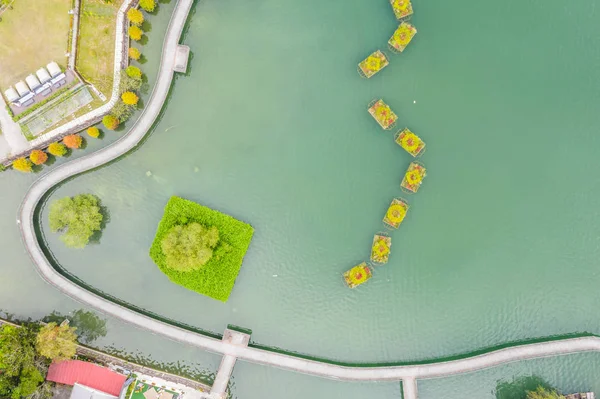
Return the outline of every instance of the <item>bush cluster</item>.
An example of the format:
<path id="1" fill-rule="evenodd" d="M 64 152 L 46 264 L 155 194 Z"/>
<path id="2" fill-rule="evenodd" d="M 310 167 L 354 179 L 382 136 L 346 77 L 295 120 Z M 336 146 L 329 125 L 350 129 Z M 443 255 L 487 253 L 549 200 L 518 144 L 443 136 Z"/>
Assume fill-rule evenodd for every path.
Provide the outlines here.
<path id="1" fill-rule="evenodd" d="M 120 86 L 121 100 L 113 108 L 109 114 L 103 118 L 103 125 L 109 130 L 115 130 L 122 123 L 129 119 L 135 110 L 139 101 L 139 97 L 137 92 L 142 87 L 143 81 L 142 79 L 143 75 L 142 71 L 138 67 L 130 66 L 121 72 Z"/>
<path id="2" fill-rule="evenodd" d="M 127 13 L 127 17 L 129 21 L 133 24 L 138 26 L 142 24 L 144 21 L 144 16 L 142 12 L 137 9 L 133 8 L 131 8 Z"/>
<path id="3" fill-rule="evenodd" d="M 35 149 L 37 150 L 34 150 L 30 153 L 29 158 L 33 164 L 37 165 L 41 165 L 45 163 L 48 159 L 48 155 L 43 151 L 39 150 Z"/>
<path id="4" fill-rule="evenodd" d="M 99 138 L 101 133 L 99 129 L 98 128 L 94 126 L 95 127 L 89 127 L 86 131 L 89 136 L 93 138 Z"/>
<path id="5" fill-rule="evenodd" d="M 51 143 L 48 147 L 48 152 L 53 155 L 57 157 L 61 157 L 67 154 L 68 151 L 66 147 L 62 143 L 54 142 L 56 143 Z"/>
<path id="6" fill-rule="evenodd" d="M 55 201 L 50 205 L 49 220 L 50 227 L 53 232 L 64 232 L 61 239 L 67 247 L 78 248 L 84 248 L 88 243 L 90 238 L 95 232 L 100 230 L 103 218 L 100 207 L 98 197 L 90 194 L 83 194 L 73 197 L 66 197 Z"/>
<path id="7" fill-rule="evenodd" d="M 145 11 L 148 12 L 153 12 L 155 9 L 156 5 L 155 0 L 140 0 L 139 6 Z"/>
<path id="8" fill-rule="evenodd" d="M 33 164 L 29 159 L 25 158 L 17 158 L 12 164 L 13 169 L 14 169 L 21 172 L 28 173 L 32 172 L 33 168 Z"/>
<path id="9" fill-rule="evenodd" d="M 128 57 L 134 60 L 138 60 L 141 58 L 141 54 L 140 50 L 134 47 L 130 47 L 128 51 Z"/>
<path id="10" fill-rule="evenodd" d="M 63 142 L 66 147 L 72 149 L 78 149 L 81 147 L 83 140 L 81 136 L 76 134 L 72 134 L 74 135 L 68 135 L 63 138 Z"/>
<path id="11" fill-rule="evenodd" d="M 128 32 L 129 36 L 132 40 L 139 41 L 140 41 L 144 33 L 142 29 L 136 25 L 133 25 L 129 27 Z"/>

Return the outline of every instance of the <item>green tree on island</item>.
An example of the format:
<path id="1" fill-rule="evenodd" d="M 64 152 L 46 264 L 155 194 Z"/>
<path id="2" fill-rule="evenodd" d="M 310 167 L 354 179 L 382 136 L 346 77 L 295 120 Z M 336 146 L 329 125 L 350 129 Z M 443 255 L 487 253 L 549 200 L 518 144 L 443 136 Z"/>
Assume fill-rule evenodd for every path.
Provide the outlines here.
<path id="1" fill-rule="evenodd" d="M 67 247 L 76 248 L 84 248 L 88 243 L 90 238 L 96 231 L 100 231 L 103 218 L 100 207 L 98 197 L 90 194 L 82 194 L 74 197 L 67 197 L 54 201 L 50 207 L 49 219 L 50 227 L 53 232 L 64 231 L 64 234 L 60 237 Z"/>
<path id="2" fill-rule="evenodd" d="M 161 247 L 166 259 L 166 265 L 173 269 L 181 271 L 189 271 L 197 269 L 203 266 L 210 260 L 213 255 L 213 250 L 219 242 L 219 233 L 216 227 L 207 228 L 196 222 L 193 222 L 186 225 L 175 225 L 165 235 L 161 242 Z"/>

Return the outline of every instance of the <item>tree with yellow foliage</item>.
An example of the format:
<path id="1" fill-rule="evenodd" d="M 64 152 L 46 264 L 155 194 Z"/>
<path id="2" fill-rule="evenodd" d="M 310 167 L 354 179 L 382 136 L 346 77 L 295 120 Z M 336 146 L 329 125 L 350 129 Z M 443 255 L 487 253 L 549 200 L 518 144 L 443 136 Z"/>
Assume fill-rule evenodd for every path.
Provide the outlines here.
<path id="1" fill-rule="evenodd" d="M 76 328 L 70 326 L 66 323 L 62 323 L 58 325 L 52 322 L 41 328 L 36 338 L 36 348 L 39 354 L 51 360 L 64 360 L 71 359 L 76 354 L 77 341 L 77 337 L 75 333 Z"/>
<path id="2" fill-rule="evenodd" d="M 134 92 L 128 91 L 123 93 L 121 97 L 124 103 L 128 105 L 135 106 L 136 106 L 139 100 L 139 98 Z"/>
<path id="3" fill-rule="evenodd" d="M 109 130 L 114 130 L 118 128 L 119 124 L 120 123 L 118 118 L 112 115 L 107 115 L 103 117 L 102 121 L 104 126 Z"/>
<path id="4" fill-rule="evenodd" d="M 33 164 L 37 165 L 41 165 L 45 163 L 48 159 L 48 155 L 43 151 L 37 149 L 35 150 L 34 150 L 30 153 L 29 158 Z"/>
<path id="5" fill-rule="evenodd" d="M 141 40 L 141 39 L 143 35 L 143 30 L 137 26 L 133 25 L 134 26 L 130 26 L 128 31 L 130 39 L 137 41 Z"/>
<path id="6" fill-rule="evenodd" d="M 61 143 L 55 142 L 56 143 L 51 143 L 48 147 L 48 152 L 53 155 L 57 157 L 61 157 L 67 154 L 67 150 L 65 146 Z"/>
<path id="7" fill-rule="evenodd" d="M 19 158 L 14 161 L 12 165 L 13 169 L 14 169 L 21 172 L 28 173 L 32 172 L 33 163 L 32 165 L 32 163 L 29 159 L 25 158 Z"/>
<path id="8" fill-rule="evenodd" d="M 140 2 L 139 4 L 141 8 L 147 12 L 151 12 L 150 13 L 154 11 L 156 4 L 155 5 L 155 0 L 140 0 Z"/>
<path id="9" fill-rule="evenodd" d="M 137 9 L 133 8 L 131 8 L 127 13 L 127 17 L 130 22 L 135 25 L 140 26 L 144 21 L 144 16 L 142 12 Z"/>
<path id="10" fill-rule="evenodd" d="M 101 132 L 100 131 L 97 127 L 93 126 L 95 127 L 89 127 L 86 131 L 89 136 L 93 138 L 97 138 L 99 137 Z"/>
<path id="11" fill-rule="evenodd" d="M 140 59 L 141 55 L 141 54 L 140 50 L 134 47 L 130 47 L 128 51 L 128 55 L 130 59 L 136 60 L 136 61 Z"/>

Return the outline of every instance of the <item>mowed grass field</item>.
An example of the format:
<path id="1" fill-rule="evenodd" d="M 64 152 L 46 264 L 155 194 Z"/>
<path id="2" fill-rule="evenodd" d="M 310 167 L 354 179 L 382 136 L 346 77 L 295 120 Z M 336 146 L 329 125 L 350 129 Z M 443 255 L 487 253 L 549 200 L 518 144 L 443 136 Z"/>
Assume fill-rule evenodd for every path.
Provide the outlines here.
<path id="1" fill-rule="evenodd" d="M 0 28 L 0 89 L 3 91 L 25 77 L 54 60 L 64 69 L 67 63 L 68 38 L 70 26 L 70 16 L 68 12 L 71 8 L 71 0 L 16 0 L 13 4 L 13 10 L 7 10 L 1 15 Z"/>
<path id="2" fill-rule="evenodd" d="M 78 51 L 76 63 L 76 69 L 85 80 L 92 84 L 109 99 L 112 90 L 116 19 L 117 12 L 122 3 L 122 0 L 116 0 L 111 4 L 107 4 L 100 0 L 83 0 L 80 18 L 80 27 Z"/>

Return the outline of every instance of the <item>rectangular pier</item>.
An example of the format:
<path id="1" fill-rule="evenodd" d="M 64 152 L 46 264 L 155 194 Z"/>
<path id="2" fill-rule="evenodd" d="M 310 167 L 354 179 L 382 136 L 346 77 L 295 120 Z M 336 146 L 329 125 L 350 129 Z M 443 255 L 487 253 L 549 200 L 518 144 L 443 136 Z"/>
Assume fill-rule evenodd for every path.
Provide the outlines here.
<path id="1" fill-rule="evenodd" d="M 183 73 L 187 73 L 187 68 L 189 57 L 190 48 L 186 45 L 178 45 L 176 49 L 175 58 L 173 69 L 176 72 Z"/>
<path id="2" fill-rule="evenodd" d="M 210 394 L 210 399 L 224 399 L 228 396 L 226 394 L 228 383 L 232 374 L 237 358 L 231 355 L 224 355 L 221 362 L 214 382 L 211 389 Z M 250 335 L 227 328 L 223 336 L 222 341 L 232 345 L 245 347 L 249 344 Z"/>

